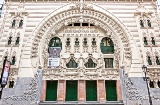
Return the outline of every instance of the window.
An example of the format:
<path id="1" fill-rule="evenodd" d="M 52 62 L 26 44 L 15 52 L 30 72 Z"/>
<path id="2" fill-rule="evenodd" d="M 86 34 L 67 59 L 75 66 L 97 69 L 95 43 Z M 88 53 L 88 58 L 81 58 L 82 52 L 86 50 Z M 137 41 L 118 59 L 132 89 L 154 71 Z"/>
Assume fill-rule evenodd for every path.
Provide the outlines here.
<path id="1" fill-rule="evenodd" d="M 96 45 L 96 41 L 95 38 L 93 38 L 92 43 L 93 47 L 94 46 Z"/>
<path id="2" fill-rule="evenodd" d="M 148 37 L 144 37 L 144 44 L 147 45 L 148 45 L 147 38 Z"/>
<path id="3" fill-rule="evenodd" d="M 151 37 L 151 41 L 153 45 L 155 45 L 155 41 L 154 37 Z"/>
<path id="4" fill-rule="evenodd" d="M 151 65 L 152 65 L 152 62 L 150 56 L 148 56 L 148 64 Z"/>
<path id="5" fill-rule="evenodd" d="M 78 46 L 79 44 L 78 38 L 76 38 L 75 45 Z"/>
<path id="6" fill-rule="evenodd" d="M 49 43 L 49 47 L 61 47 L 62 49 L 62 44 L 60 38 L 56 37 L 55 37 L 51 39 Z"/>
<path id="7" fill-rule="evenodd" d="M 15 55 L 14 57 L 13 55 L 11 65 L 14 65 L 16 61 Z"/>
<path id="8" fill-rule="evenodd" d="M 148 27 L 151 27 L 151 21 L 148 19 L 147 21 Z"/>
<path id="9" fill-rule="evenodd" d="M 82 23 L 82 26 L 89 26 L 88 23 Z"/>
<path id="10" fill-rule="evenodd" d="M 67 68 L 77 68 L 78 66 L 78 65 L 72 57 L 69 62 L 66 64 Z"/>
<path id="11" fill-rule="evenodd" d="M 140 26 L 143 27 L 144 27 L 144 23 L 142 19 L 140 21 Z"/>
<path id="12" fill-rule="evenodd" d="M 156 57 L 156 64 L 159 65 L 160 65 L 159 57 L 157 55 Z"/>
<path id="13" fill-rule="evenodd" d="M 9 88 L 13 88 L 14 84 L 14 81 L 9 81 Z"/>
<path id="14" fill-rule="evenodd" d="M 87 38 L 84 38 L 83 45 L 86 46 L 87 46 Z"/>
<path id="15" fill-rule="evenodd" d="M 113 58 L 104 58 L 105 66 L 105 68 L 113 68 Z"/>
<path id="16" fill-rule="evenodd" d="M 19 23 L 19 27 L 22 27 L 23 25 L 23 20 L 21 19 Z"/>
<path id="17" fill-rule="evenodd" d="M 154 88 L 154 81 L 150 81 L 149 84 L 150 88 Z"/>
<path id="18" fill-rule="evenodd" d="M 12 37 L 10 36 L 8 40 L 8 45 L 10 45 L 12 41 Z"/>
<path id="19" fill-rule="evenodd" d="M 95 64 L 91 58 L 89 58 L 87 63 L 85 65 L 86 68 L 95 68 L 97 66 L 96 62 Z"/>
<path id="20" fill-rule="evenodd" d="M 70 40 L 71 39 L 67 38 L 66 45 L 69 46 L 70 46 Z"/>
<path id="21" fill-rule="evenodd" d="M 12 22 L 12 27 L 15 27 L 16 23 L 16 20 L 14 18 Z"/>
<path id="22" fill-rule="evenodd" d="M 4 0 L 1 0 L 0 3 L 0 18 L 1 16 L 4 3 Z"/>
<path id="23" fill-rule="evenodd" d="M 20 41 L 20 37 L 17 37 L 16 40 L 15 45 L 18 45 Z"/>
<path id="24" fill-rule="evenodd" d="M 101 46 L 100 44 L 101 50 L 101 52 L 104 54 L 113 54 L 114 52 L 114 46 L 113 42 L 110 38 L 106 37 L 102 39 L 101 42 Z"/>

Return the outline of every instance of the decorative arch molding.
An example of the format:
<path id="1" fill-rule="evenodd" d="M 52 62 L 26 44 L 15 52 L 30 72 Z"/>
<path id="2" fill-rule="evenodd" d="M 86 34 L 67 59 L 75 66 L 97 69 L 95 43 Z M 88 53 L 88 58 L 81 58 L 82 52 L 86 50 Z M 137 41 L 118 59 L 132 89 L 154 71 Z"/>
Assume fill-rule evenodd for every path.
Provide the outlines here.
<path id="1" fill-rule="evenodd" d="M 108 11 L 94 4 L 84 4 L 82 9 L 79 4 L 68 4 L 51 13 L 44 19 L 42 21 L 37 27 L 33 33 L 33 37 L 31 38 L 33 43 L 32 44 L 31 56 L 32 62 L 33 67 L 38 67 L 40 64 L 43 68 L 44 62 L 46 59 L 47 61 L 47 52 L 48 44 L 51 38 L 56 36 L 60 38 L 57 33 L 59 29 L 71 23 L 78 22 L 88 22 L 93 24 L 98 27 L 102 28 L 106 34 L 106 35 L 110 36 L 113 42 L 115 47 L 115 51 L 116 61 L 120 63 L 117 64 L 122 64 L 125 62 L 129 62 L 127 66 L 129 67 L 131 64 L 132 55 L 131 52 L 130 41 L 133 40 L 131 34 L 123 23 L 111 13 Z M 118 61 L 121 60 L 120 62 Z"/>

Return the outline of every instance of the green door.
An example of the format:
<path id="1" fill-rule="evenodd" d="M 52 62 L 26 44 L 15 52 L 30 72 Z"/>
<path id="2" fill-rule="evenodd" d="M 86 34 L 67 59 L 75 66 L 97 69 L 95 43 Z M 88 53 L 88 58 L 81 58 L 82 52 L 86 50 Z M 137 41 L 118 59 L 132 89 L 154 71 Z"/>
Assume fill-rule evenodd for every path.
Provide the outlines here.
<path id="1" fill-rule="evenodd" d="M 46 101 L 56 101 L 57 97 L 57 87 L 58 81 L 47 81 L 47 85 L 46 94 Z"/>
<path id="2" fill-rule="evenodd" d="M 78 81 L 66 81 L 66 101 L 77 101 L 77 93 L 78 89 L 77 91 L 78 85 Z"/>
<path id="3" fill-rule="evenodd" d="M 117 101 L 116 87 L 116 81 L 112 80 L 108 80 L 108 82 L 106 79 L 105 83 L 106 93 L 106 100 L 109 101 Z"/>
<path id="4" fill-rule="evenodd" d="M 86 81 L 86 101 L 97 101 L 97 81 Z"/>

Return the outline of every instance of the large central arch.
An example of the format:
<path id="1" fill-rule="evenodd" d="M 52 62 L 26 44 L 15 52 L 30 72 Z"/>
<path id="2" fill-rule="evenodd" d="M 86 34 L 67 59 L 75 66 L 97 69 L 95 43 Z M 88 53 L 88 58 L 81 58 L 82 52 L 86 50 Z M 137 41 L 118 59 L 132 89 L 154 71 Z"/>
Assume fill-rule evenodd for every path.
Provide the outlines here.
<path id="1" fill-rule="evenodd" d="M 88 22 L 93 24 L 98 27 L 102 28 L 106 33 L 108 35 L 111 37 L 115 45 L 115 53 L 117 60 L 116 58 L 117 63 L 118 61 L 119 67 L 124 64 L 129 69 L 131 65 L 132 53 L 131 51 L 135 50 L 135 47 L 131 47 L 131 43 L 134 43 L 133 38 L 130 33 L 126 26 L 116 17 L 113 14 L 106 10 L 96 5 L 92 4 L 68 4 L 51 13 L 45 18 L 44 18 L 36 28 L 33 33 L 33 37 L 31 38 L 33 43 L 32 44 L 31 58 L 33 67 L 36 67 L 40 65 L 43 67 L 44 62 L 44 58 L 45 60 L 47 56 L 47 50 L 49 41 L 53 36 L 57 34 L 57 30 L 64 26 L 74 22 Z"/>

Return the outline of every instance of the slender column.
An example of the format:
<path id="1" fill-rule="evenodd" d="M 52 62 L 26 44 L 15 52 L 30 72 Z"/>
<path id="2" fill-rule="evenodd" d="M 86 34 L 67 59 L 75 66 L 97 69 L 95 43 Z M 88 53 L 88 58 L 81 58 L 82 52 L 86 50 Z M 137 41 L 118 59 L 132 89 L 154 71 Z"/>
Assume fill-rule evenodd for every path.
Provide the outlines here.
<path id="1" fill-rule="evenodd" d="M 120 80 L 117 80 L 116 82 L 116 86 L 117 96 L 117 100 L 122 100 L 122 92 L 121 87 Z"/>
<path id="2" fill-rule="evenodd" d="M 42 84 L 41 96 L 40 100 L 43 101 L 45 101 L 46 96 L 46 92 L 47 82 L 48 81 L 44 80 L 43 79 Z"/>
<path id="3" fill-rule="evenodd" d="M 85 89 L 86 85 L 85 87 L 85 81 L 83 80 L 79 80 L 78 83 L 78 99 L 79 103 L 85 103 L 86 97 L 86 87 Z"/>
<path id="4" fill-rule="evenodd" d="M 66 89 L 65 80 L 59 80 L 58 85 L 58 89 L 57 96 L 58 94 L 57 98 L 58 97 L 57 99 L 58 103 L 63 103 L 65 100 L 65 93 Z"/>
<path id="5" fill-rule="evenodd" d="M 97 82 L 98 86 L 97 84 L 98 92 L 98 99 L 100 103 L 105 103 L 106 101 L 106 94 L 105 85 L 105 81 L 103 80 L 98 80 Z"/>

